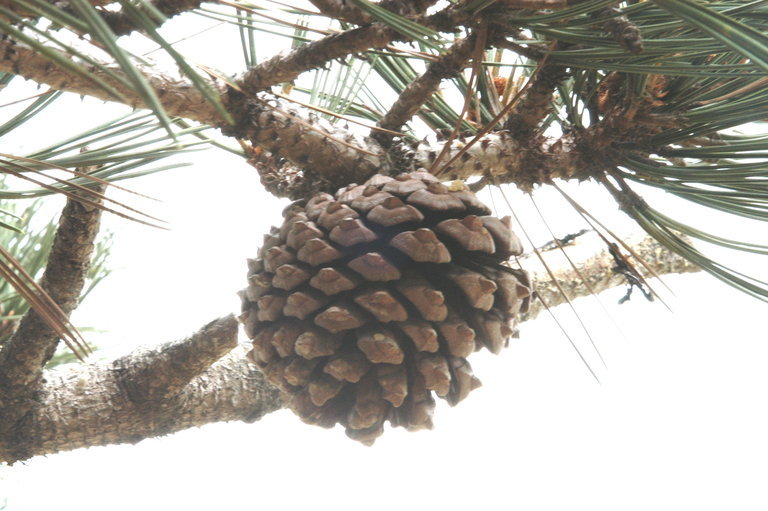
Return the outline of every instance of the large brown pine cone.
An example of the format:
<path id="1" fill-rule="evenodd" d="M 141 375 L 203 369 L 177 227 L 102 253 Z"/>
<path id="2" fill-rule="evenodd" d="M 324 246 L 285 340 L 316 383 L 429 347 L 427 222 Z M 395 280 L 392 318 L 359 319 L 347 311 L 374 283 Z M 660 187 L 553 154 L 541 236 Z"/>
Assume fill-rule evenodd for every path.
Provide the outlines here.
<path id="1" fill-rule="evenodd" d="M 530 284 L 526 273 L 500 264 L 523 251 L 519 240 L 510 229 L 509 218 L 499 219 L 472 193 L 460 185 L 445 186 L 429 173 L 420 171 L 393 177 L 377 175 L 361 185 L 350 185 L 333 196 L 323 193 L 285 208 L 283 225 L 266 236 L 257 259 L 249 260 L 248 287 L 241 292 L 245 332 L 254 341 L 250 357 L 282 392 L 285 403 L 306 422 L 328 427 L 341 423 L 351 438 L 370 444 L 382 433 L 384 421 L 413 430 L 432 427 L 433 392 L 454 405 L 480 384 L 465 357 L 484 346 L 496 354 L 515 331 L 516 318 L 530 300 Z"/>

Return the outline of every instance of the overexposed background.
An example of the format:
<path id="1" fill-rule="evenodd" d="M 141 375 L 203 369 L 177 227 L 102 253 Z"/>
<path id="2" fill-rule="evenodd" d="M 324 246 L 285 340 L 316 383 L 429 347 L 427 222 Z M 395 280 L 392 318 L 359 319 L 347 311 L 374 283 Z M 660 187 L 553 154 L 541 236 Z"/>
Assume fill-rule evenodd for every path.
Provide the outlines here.
<path id="1" fill-rule="evenodd" d="M 98 447 L 37 458 L 0 469 L 0 497 L 11 511 L 62 510 L 256 509 L 373 510 L 409 509 L 638 510 L 722 509 L 761 510 L 768 508 L 768 419 L 765 414 L 768 356 L 765 304 L 735 292 L 705 274 L 665 277 L 677 296 L 664 294 L 674 313 L 635 294 L 629 304 L 615 305 L 625 289 L 607 291 L 600 297 L 625 335 L 620 335 L 592 298 L 577 300 L 576 306 L 606 358 L 607 368 L 594 364 L 603 385 L 595 383 L 553 321 L 545 314 L 522 327 L 521 337 L 498 357 L 479 352 L 470 359 L 484 386 L 453 410 L 439 402 L 434 431 L 414 433 L 391 429 L 370 449 L 347 439 L 341 429 L 325 430 L 303 424 L 288 411 L 274 412 L 255 424 L 217 424 L 127 446 Z M 238 309 L 237 290 L 245 286 L 245 258 L 254 256 L 264 233 L 280 220 L 280 210 L 285 204 L 262 191 L 256 171 L 229 154 L 206 152 L 189 155 L 194 165 L 123 184 L 164 201 L 160 204 L 128 197 L 131 203 L 170 222 L 171 231 L 160 231 L 106 215 L 104 225 L 116 233 L 111 264 L 115 271 L 77 311 L 74 322 L 103 330 L 89 338 L 103 349 L 96 357 L 112 358 L 141 345 L 151 345 L 184 337 L 209 321 Z M 77 131 L 87 123 L 75 111 L 108 117 L 114 107 L 72 97 L 51 110 L 52 125 L 30 129 Z M 626 224 L 613 205 L 587 185 L 575 187 L 583 199 L 610 224 Z M 586 337 L 565 307 L 555 312 L 593 364 Z M 559 236 L 575 231 L 562 202 L 546 207 Z M 722 227 L 727 231 L 766 228 L 740 220 Z M 745 269 L 765 276 L 764 263 L 742 258 Z M 16 141 L 20 153 L 43 144 L 31 139 Z M 535 217 L 530 225 L 545 242 Z M 668 212 L 683 214 L 670 202 Z"/>

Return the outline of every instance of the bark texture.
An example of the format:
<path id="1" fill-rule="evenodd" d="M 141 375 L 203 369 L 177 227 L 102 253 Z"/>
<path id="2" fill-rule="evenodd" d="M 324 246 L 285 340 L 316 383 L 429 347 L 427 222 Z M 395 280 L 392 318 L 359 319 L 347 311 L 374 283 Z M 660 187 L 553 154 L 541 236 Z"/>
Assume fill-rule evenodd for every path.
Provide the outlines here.
<path id="1" fill-rule="evenodd" d="M 351 182 L 361 181 L 378 172 L 386 171 L 389 167 L 385 154 L 380 145 L 371 139 L 362 137 L 312 114 L 308 115 L 295 105 L 266 93 L 261 93 L 251 100 L 242 97 L 240 110 L 248 114 L 241 116 L 243 122 L 232 129 L 241 138 L 251 140 L 253 144 L 267 150 L 273 158 L 283 158 L 296 163 L 304 170 L 317 173 L 326 179 L 331 189 L 337 189 Z"/>
<path id="2" fill-rule="evenodd" d="M 142 350 L 108 364 L 83 366 L 51 371 L 39 389 L 35 404 L 13 433 L 0 441 L 0 461 L 12 462 L 38 455 L 90 446 L 137 442 L 146 438 L 155 437 L 214 422 L 237 420 L 250 422 L 282 407 L 277 392 L 254 366 L 245 360 L 245 351 L 238 350 L 214 364 L 186 384 L 182 391 L 159 401 L 147 401 L 137 377 L 161 381 L 177 378 L 174 368 L 157 363 L 157 358 L 164 358 L 171 353 L 195 356 L 194 352 L 207 344 L 213 353 L 218 351 L 215 345 L 236 343 L 237 323 L 235 317 L 230 316 L 216 321 L 216 327 L 208 326 L 188 339 L 151 350 Z M 147 371 L 134 371 L 144 367 Z"/>
<path id="3" fill-rule="evenodd" d="M 614 270 L 615 262 L 612 254 L 606 249 L 582 261 L 574 261 L 582 276 L 569 266 L 565 267 L 557 263 L 558 269 L 553 272 L 556 280 L 564 291 L 570 298 L 586 296 L 590 295 L 589 286 L 597 293 L 616 287 L 628 286 L 629 282 L 623 274 Z M 701 269 L 689 261 L 664 248 L 653 238 L 648 237 L 630 245 L 636 254 L 644 261 L 659 275 L 697 272 Z M 543 300 L 534 300 L 528 312 L 524 317 L 524 321 L 536 318 L 544 309 L 543 301 L 550 307 L 566 302 L 554 281 L 543 267 L 532 257 L 528 257 L 524 264 L 526 268 L 533 273 L 533 278 L 536 283 L 536 292 Z M 639 264 L 635 263 L 636 269 L 649 280 L 653 276 Z M 581 276 L 589 283 L 588 287 Z M 547 254 L 543 255 L 547 260 Z"/>
<path id="4" fill-rule="evenodd" d="M 73 61 L 72 64 L 80 67 L 93 78 L 104 82 L 116 90 L 122 97 L 117 97 L 99 85 L 97 81 L 88 79 L 68 69 L 56 65 L 46 57 L 22 44 L 6 38 L 0 40 L 0 71 L 15 74 L 40 84 L 46 85 L 55 90 L 65 91 L 88 96 L 107 101 L 121 102 L 133 108 L 145 108 L 143 101 L 134 89 L 123 85 L 98 68 L 87 66 Z M 225 125 L 224 121 L 216 110 L 192 84 L 186 80 L 172 78 L 166 75 L 147 71 L 144 74 L 170 116 L 182 117 L 205 124 L 216 126 Z M 63 59 L 70 60 L 69 56 L 52 48 Z"/>
<path id="5" fill-rule="evenodd" d="M 16 332 L 0 351 L 0 436 L 13 435 L 12 431 L 27 413 L 43 376 L 43 368 L 55 353 L 61 331 L 55 331 L 35 310 L 30 309 L 23 317 Z M 81 204 L 74 198 L 68 200 L 60 218 L 59 224 L 45 271 L 39 284 L 63 314 L 63 321 L 77 307 L 90 264 L 95 238 L 99 228 L 101 210 L 94 205 Z"/>
<path id="6" fill-rule="evenodd" d="M 362 52 L 372 48 L 384 48 L 397 36 L 396 32 L 381 25 L 376 24 L 330 35 L 322 39 L 306 44 L 287 54 L 279 54 L 251 69 L 245 74 L 242 80 L 242 85 L 249 91 L 259 91 L 273 85 L 294 80 L 300 74 L 305 71 L 321 67 L 335 59 L 341 59 L 352 53 Z"/>
<path id="7" fill-rule="evenodd" d="M 378 124 L 382 128 L 394 131 L 400 130 L 415 114 L 422 106 L 437 90 L 443 80 L 457 76 L 465 66 L 472 53 L 475 41 L 473 37 L 458 41 L 448 52 L 429 64 L 425 73 L 420 76 L 408 85 Z M 375 134 L 379 140 L 389 140 L 391 136 L 380 133 Z"/>
<path id="8" fill-rule="evenodd" d="M 64 314 L 68 315 L 78 306 L 80 294 L 84 285 L 100 223 L 101 210 L 95 206 L 85 205 L 70 198 L 62 212 L 46 269 L 39 284 L 57 304 Z M 60 338 L 34 310 L 30 310 L 22 319 L 17 331 L 0 352 L 0 389 L 18 386 L 29 386 L 38 379 L 46 362 L 52 357 Z"/>

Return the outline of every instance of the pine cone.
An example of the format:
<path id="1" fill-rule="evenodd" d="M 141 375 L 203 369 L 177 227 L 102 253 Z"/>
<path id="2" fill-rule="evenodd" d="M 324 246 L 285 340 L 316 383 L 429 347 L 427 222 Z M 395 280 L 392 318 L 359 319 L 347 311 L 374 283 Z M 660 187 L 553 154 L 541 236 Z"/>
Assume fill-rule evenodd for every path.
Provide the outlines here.
<path id="1" fill-rule="evenodd" d="M 333 196 L 325 193 L 291 204 L 284 212 L 284 224 L 266 236 L 257 259 L 249 260 L 248 287 L 241 292 L 245 332 L 254 341 L 250 359 L 262 369 L 268 380 L 281 389 L 284 402 L 304 421 L 326 427 L 342 424 L 350 437 L 370 445 L 382 432 L 384 421 L 413 430 L 432 427 L 433 393 L 454 405 L 480 384 L 465 357 L 484 346 L 497 354 L 514 332 L 518 314 L 527 309 L 531 287 L 526 273 L 499 264 L 523 251 L 519 240 L 511 230 L 509 218 L 497 219 L 475 195 L 461 186 L 451 190 L 426 171 L 417 171 L 392 178 L 376 174 L 363 185 L 350 185 Z"/>

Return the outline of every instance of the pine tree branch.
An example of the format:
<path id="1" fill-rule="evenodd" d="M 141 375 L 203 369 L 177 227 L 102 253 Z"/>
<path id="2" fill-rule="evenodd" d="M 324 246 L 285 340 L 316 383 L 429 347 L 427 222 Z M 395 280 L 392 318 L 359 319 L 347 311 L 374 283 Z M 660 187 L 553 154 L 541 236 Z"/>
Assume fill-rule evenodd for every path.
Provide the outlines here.
<path id="1" fill-rule="evenodd" d="M 137 30 L 141 31 L 142 27 L 136 25 L 132 18 L 122 10 L 116 11 L 101 10 L 100 13 L 103 18 L 117 36 L 127 35 Z M 155 0 L 150 2 L 155 9 L 167 17 L 166 21 L 177 15 L 199 8 L 203 0 Z M 163 24 L 158 22 L 157 27 Z"/>
<path id="2" fill-rule="evenodd" d="M 525 140 L 531 137 L 540 123 L 552 111 L 552 99 L 557 86 L 567 77 L 567 68 L 556 64 L 545 63 L 532 79 L 531 85 L 527 88 L 518 102 L 513 108 L 504 126 L 517 140 Z"/>
<path id="3" fill-rule="evenodd" d="M 45 270 L 39 284 L 67 317 L 77 306 L 87 275 L 101 218 L 101 209 L 95 206 L 82 204 L 70 198 L 64 207 Z M 60 337 L 39 314 L 30 308 L 21 320 L 18 329 L 0 351 L 0 409 L 4 410 L 0 418 L 0 435 L 26 413 L 32 395 L 42 376 L 44 367 L 54 354 Z"/>
<path id="4" fill-rule="evenodd" d="M 286 55 L 279 54 L 251 69 L 245 74 L 241 81 L 244 92 L 249 93 L 255 93 L 265 89 L 270 86 L 294 80 L 300 74 L 309 70 L 322 67 L 334 60 L 344 58 L 351 54 L 373 49 L 385 47 L 399 36 L 396 32 L 380 24 L 372 25 L 330 35 L 302 46 Z"/>
<path id="5" fill-rule="evenodd" d="M 94 247 L 94 241 L 100 225 L 101 209 L 94 206 L 82 204 L 70 198 L 63 209 L 46 267 L 40 282 L 41 286 L 65 314 L 69 315 L 78 305 L 80 295 L 84 286 Z M 34 383 L 39 377 L 45 364 L 52 357 L 60 339 L 53 329 L 31 308 L 21 320 L 18 329 L 0 352 L 0 388 L 26 387 Z"/>
<path id="6" fill-rule="evenodd" d="M 556 178 L 567 179 L 586 179 L 595 173 L 602 172 L 607 163 L 595 155 L 584 154 L 582 147 L 590 147 L 589 141 L 595 136 L 589 129 L 582 133 L 566 134 L 558 138 L 538 137 L 521 141 L 506 131 L 492 132 L 482 137 L 460 156 L 455 158 L 460 151 L 464 151 L 470 139 L 460 137 L 452 141 L 450 150 L 442 162 L 447 165 L 440 167 L 438 174 L 443 179 L 467 179 L 473 176 L 493 176 L 499 183 L 513 183 L 521 189 L 528 191 L 536 185 L 547 183 Z M 432 168 L 437 155 L 441 154 L 446 141 L 428 138 L 419 142 L 415 148 L 412 166 L 416 168 Z"/>
<path id="7" fill-rule="evenodd" d="M 246 360 L 244 351 L 239 350 L 208 366 L 179 391 L 176 386 L 192 374 L 182 363 L 168 363 L 171 355 L 190 360 L 199 369 L 236 345 L 238 323 L 232 315 L 216 320 L 191 337 L 150 350 L 141 349 L 111 363 L 86 365 L 74 368 L 49 371 L 31 410 L 15 429 L 0 439 L 0 461 L 13 462 L 37 455 L 90 446 L 137 442 L 143 439 L 164 435 L 209 423 L 236 420 L 250 422 L 282 407 L 276 389 L 267 383 L 258 369 Z M 171 382 L 169 393 L 160 385 L 146 386 L 141 381 L 147 379 Z M 202 347 L 207 355 L 201 356 L 196 353 Z M 146 401 L 148 395 L 161 400 Z"/>
<path id="8" fill-rule="evenodd" d="M 182 343 L 170 343 L 148 352 L 145 357 L 140 351 L 134 352 L 131 357 L 119 359 L 113 363 L 114 370 L 120 373 L 120 379 L 131 401 L 138 406 L 157 404 L 173 398 L 181 392 L 189 383 L 194 378 L 205 372 L 214 363 L 237 346 L 238 324 L 232 315 L 211 322 Z"/>
<path id="9" fill-rule="evenodd" d="M 267 150 L 273 160 L 288 159 L 306 171 L 317 174 L 327 181 L 329 186 L 337 188 L 354 181 L 361 182 L 377 172 L 386 171 L 388 167 L 383 150 L 373 139 L 362 137 L 303 110 L 295 105 L 265 93 L 261 93 L 251 100 L 242 98 L 243 104 L 234 111 L 244 112 L 242 124 L 234 127 L 232 133 L 239 138 L 250 140 L 255 145 Z"/>
<path id="10" fill-rule="evenodd" d="M 661 246 L 658 241 L 650 237 L 646 237 L 640 241 L 631 244 L 633 251 L 659 275 L 697 272 L 701 270 L 698 266 Z M 612 270 L 615 264 L 612 254 L 606 249 L 590 257 L 584 261 L 574 261 L 585 279 L 596 293 L 615 287 L 630 285 L 623 274 Z M 532 258 L 528 258 L 522 265 L 531 272 L 536 291 L 550 307 L 562 304 L 566 302 L 553 280 L 542 266 Z M 570 298 L 590 295 L 589 288 L 572 268 L 564 266 L 554 272 L 557 281 Z M 535 319 L 544 309 L 542 301 L 534 299 L 529 310 L 523 317 L 524 321 Z M 638 262 L 635 267 L 647 278 L 652 277 Z M 566 251 L 572 252 L 566 246 Z"/>
<path id="11" fill-rule="evenodd" d="M 220 90 L 222 104 L 236 119 L 236 126 L 227 126 L 217 111 L 190 82 L 146 71 L 145 76 L 156 92 L 168 114 L 223 128 L 226 134 L 247 140 L 271 153 L 274 158 L 284 158 L 310 173 L 316 173 L 333 187 L 364 179 L 376 172 L 387 172 L 393 169 L 384 149 L 374 138 L 362 139 L 345 130 L 320 121 L 304 110 L 272 100 L 254 90 L 295 75 L 305 66 L 312 66 L 315 58 L 320 60 L 333 58 L 344 51 L 338 43 L 356 41 L 362 46 L 385 42 L 394 32 L 375 25 L 318 41 L 317 46 L 309 45 L 305 53 L 300 50 L 284 58 L 271 60 L 251 72 L 243 82 L 233 84 L 240 92 Z M 582 131 L 567 133 L 558 139 L 547 139 L 536 135 L 511 137 L 504 132 L 491 134 L 452 164 L 444 174 L 461 178 L 491 172 L 502 182 L 513 182 L 525 190 L 558 177 L 585 179 L 602 172 L 620 160 L 620 154 L 607 144 L 622 142 L 622 130 L 615 130 L 605 121 Z M 96 68 L 81 64 L 84 74 L 78 74 L 58 66 L 26 46 L 3 38 L 0 42 L 0 71 L 15 73 L 56 89 L 113 101 L 118 99 L 88 77 L 98 77 L 119 92 L 122 102 L 137 109 L 145 105 L 135 90 Z M 443 62 L 433 63 L 425 74 L 406 89 L 382 122 L 387 127 L 400 127 L 439 85 L 441 79 L 456 73 L 471 46 L 467 41 L 458 44 Z M 524 117 L 519 124 L 528 131 L 546 110 L 549 88 L 559 77 L 561 69 L 544 67 L 542 78 L 534 84 L 526 103 L 536 115 Z M 468 14 L 448 8 L 424 18 L 430 26 L 446 23 L 453 28 Z M 431 168 L 432 151 L 439 155 L 441 148 L 422 143 L 416 153 L 415 166 Z M 71 58 L 66 53 L 60 52 L 61 58 Z M 347 51 L 354 51 L 356 47 L 347 45 Z M 495 41 L 504 34 L 494 34 Z M 633 129 L 628 123 L 623 131 Z"/>
<path id="12" fill-rule="evenodd" d="M 237 119 L 236 126 L 225 128 L 225 134 L 248 140 L 281 158 L 287 159 L 304 169 L 326 178 L 332 187 L 341 186 L 354 181 L 358 182 L 377 172 L 388 172 L 392 168 L 381 145 L 371 138 L 363 138 L 314 116 L 303 109 L 262 92 L 250 98 L 238 93 L 223 94 L 222 103 Z M 569 179 L 585 179 L 600 172 L 614 163 L 608 143 L 621 143 L 622 131 L 603 122 L 580 132 L 568 133 L 557 139 L 535 137 L 521 142 L 503 131 L 486 135 L 480 143 L 474 144 L 465 156 L 453 162 L 443 175 L 461 178 L 492 172 L 503 182 L 512 182 L 524 189 L 558 178 Z M 15 73 L 53 88 L 113 101 L 117 100 L 98 85 L 74 73 L 56 66 L 43 56 L 22 45 L 7 39 L 0 41 L 0 71 Z M 225 122 L 214 108 L 190 82 L 147 72 L 146 76 L 169 114 L 224 128 Z M 135 90 L 122 85 L 98 69 L 87 70 L 103 79 L 124 95 L 129 106 L 139 108 L 145 106 Z M 413 163 L 415 167 L 431 168 L 433 157 L 441 151 L 442 145 L 423 142 L 418 145 Z M 412 101 L 423 88 L 418 86 L 400 102 L 410 108 L 392 108 L 392 126 L 402 120 L 418 101 Z M 452 148 L 448 158 L 452 157 L 458 149 Z"/>
<path id="13" fill-rule="evenodd" d="M 440 84 L 443 80 L 457 76 L 462 70 L 471 56 L 477 39 L 475 36 L 470 36 L 455 43 L 448 52 L 443 54 L 429 64 L 425 72 L 406 87 L 389 110 L 377 124 L 381 128 L 393 131 L 399 131 L 428 100 L 438 89 Z M 373 131 L 372 136 L 385 147 L 390 144 L 392 135 L 381 131 Z"/>
<path id="14" fill-rule="evenodd" d="M 216 110 L 190 82 L 170 78 L 164 75 L 145 72 L 146 77 L 155 90 L 168 114 L 223 128 L 227 134 L 248 140 L 281 157 L 286 158 L 306 169 L 330 177 L 336 187 L 349 183 L 345 179 L 353 178 L 362 179 L 385 167 L 382 149 L 373 140 L 365 140 L 318 118 L 295 106 L 265 93 L 256 94 L 250 98 L 237 93 L 221 95 L 222 102 L 237 120 L 237 126 L 227 126 Z M 22 45 L 6 39 L 0 41 L 0 71 L 10 72 L 49 86 L 53 89 L 67 91 L 111 101 L 119 101 L 95 83 L 53 64 L 45 57 Z M 135 108 L 144 107 L 142 100 L 134 90 L 122 85 L 98 69 L 87 70 L 110 84 L 128 100 L 123 103 Z"/>
<path id="15" fill-rule="evenodd" d="M 122 95 L 124 99 L 115 97 L 95 82 L 69 70 L 56 65 L 46 57 L 24 45 L 7 38 L 0 39 L 0 71 L 15 74 L 40 84 L 45 84 L 55 90 L 70 92 L 108 101 L 121 102 L 133 108 L 142 108 L 146 107 L 135 89 L 125 86 L 99 69 L 72 61 L 73 65 L 79 66 L 88 74 L 104 81 Z M 175 79 L 165 75 L 144 70 L 144 75 L 160 99 L 167 113 L 173 117 L 182 117 L 205 124 L 221 127 L 225 122 L 215 109 L 189 81 Z M 52 48 L 65 59 L 71 60 L 70 55 Z M 115 74 L 121 74 L 119 70 L 115 69 Z M 222 96 L 222 100 L 226 103 L 226 96 Z"/>
<path id="16" fill-rule="evenodd" d="M 112 362 L 57 369 L 47 372 L 28 413 L 13 430 L 0 435 L 0 462 L 11 463 L 34 456 L 90 446 L 138 442 L 145 439 L 221 421 L 254 421 L 282 407 L 277 391 L 266 382 L 261 372 L 245 359 L 245 350 L 235 350 L 214 363 L 215 359 L 236 343 L 236 321 L 232 315 L 214 321 L 189 338 L 150 350 L 142 349 Z M 659 274 L 698 270 L 648 238 L 634 247 Z M 610 273 L 610 256 L 600 254 L 578 266 L 598 292 L 626 282 Z M 575 282 L 578 278 L 574 271 L 564 270 L 557 275 L 572 299 L 588 294 L 586 287 Z M 538 291 L 554 306 L 564 301 L 550 291 L 555 286 L 546 275 L 536 273 Z M 188 370 L 183 363 L 172 363 L 174 357 L 192 361 L 193 370 Z M 198 373 L 179 392 L 179 384 Z M 529 320 L 538 312 L 534 301 Z M 168 382 L 168 390 L 159 382 Z M 207 364 L 212 364 L 206 370 L 200 371 Z M 203 355 L 194 354 L 202 348 Z M 149 394 L 154 400 L 146 401 Z"/>

